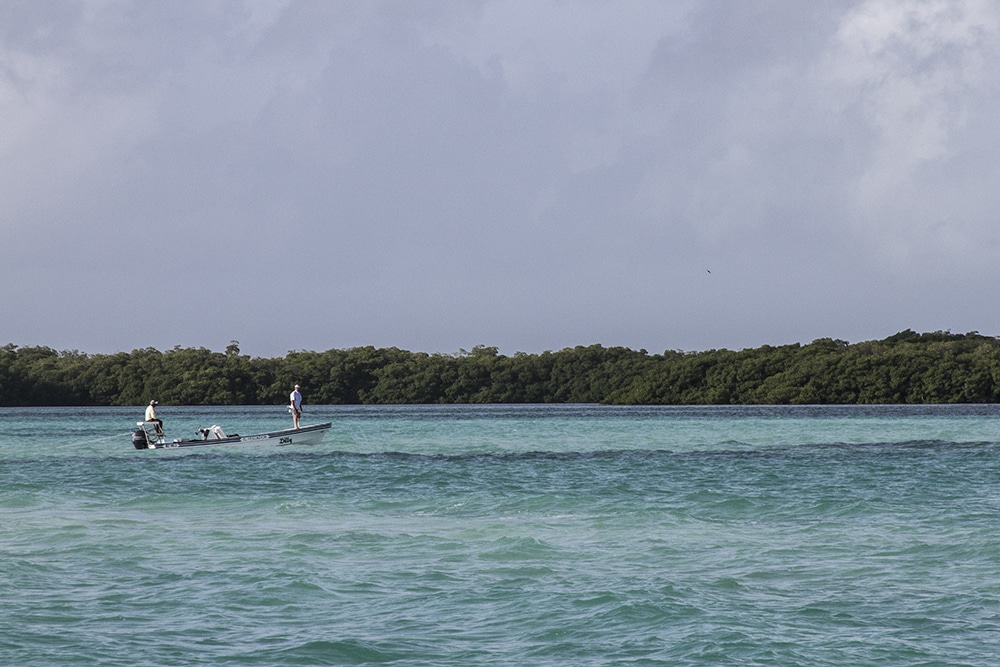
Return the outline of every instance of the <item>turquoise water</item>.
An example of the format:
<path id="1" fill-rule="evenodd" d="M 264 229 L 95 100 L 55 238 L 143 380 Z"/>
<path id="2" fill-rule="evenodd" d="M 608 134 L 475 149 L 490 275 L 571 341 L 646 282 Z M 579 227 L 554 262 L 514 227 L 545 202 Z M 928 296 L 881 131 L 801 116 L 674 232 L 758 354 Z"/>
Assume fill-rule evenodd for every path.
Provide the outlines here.
<path id="1" fill-rule="evenodd" d="M 334 422 L 323 444 L 311 447 L 243 446 L 180 452 L 133 450 L 130 431 L 142 409 L 0 409 L 0 665 L 922 665 L 1000 665 L 1000 407 L 621 408 L 588 406 L 364 407 L 309 406 L 303 423 Z M 192 437 L 197 428 L 217 424 L 245 435 L 290 426 L 284 408 L 160 408 L 169 436 Z"/>

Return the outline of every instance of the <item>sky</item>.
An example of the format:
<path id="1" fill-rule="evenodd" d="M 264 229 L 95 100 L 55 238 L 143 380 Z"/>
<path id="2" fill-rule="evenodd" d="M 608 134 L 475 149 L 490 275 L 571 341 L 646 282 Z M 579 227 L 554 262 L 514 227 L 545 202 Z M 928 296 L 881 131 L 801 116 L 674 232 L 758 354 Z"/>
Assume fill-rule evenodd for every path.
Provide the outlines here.
<path id="1" fill-rule="evenodd" d="M 0 0 L 0 343 L 102 354 L 144 348 L 203 347 L 222 352 L 233 340 L 250 356 L 281 357 L 289 351 L 381 347 L 452 354 L 484 344 L 508 355 L 598 344 L 650 351 L 736 349 L 836 338 L 853 342 L 883 338 L 904 329 L 1000 335 L 1000 4 L 992 0 L 623 0 L 444 0 L 433 2 L 298 0 L 146 2 L 142 0 Z"/>

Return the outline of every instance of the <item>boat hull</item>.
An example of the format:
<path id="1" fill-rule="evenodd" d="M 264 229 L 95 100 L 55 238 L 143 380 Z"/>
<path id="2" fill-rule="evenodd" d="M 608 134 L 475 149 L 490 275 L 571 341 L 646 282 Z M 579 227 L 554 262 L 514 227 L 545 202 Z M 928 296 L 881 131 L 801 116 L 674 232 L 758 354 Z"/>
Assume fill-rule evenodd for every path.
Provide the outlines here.
<path id="1" fill-rule="evenodd" d="M 170 441 L 165 441 L 161 438 L 154 442 L 147 438 L 145 447 L 141 446 L 134 441 L 134 445 L 139 449 L 173 449 L 197 447 L 248 444 L 272 444 L 280 446 L 291 445 L 311 445 L 318 444 L 332 426 L 331 422 L 319 424 L 308 425 L 298 429 L 289 429 L 259 434 L 221 438 L 196 440 L 178 439 Z"/>

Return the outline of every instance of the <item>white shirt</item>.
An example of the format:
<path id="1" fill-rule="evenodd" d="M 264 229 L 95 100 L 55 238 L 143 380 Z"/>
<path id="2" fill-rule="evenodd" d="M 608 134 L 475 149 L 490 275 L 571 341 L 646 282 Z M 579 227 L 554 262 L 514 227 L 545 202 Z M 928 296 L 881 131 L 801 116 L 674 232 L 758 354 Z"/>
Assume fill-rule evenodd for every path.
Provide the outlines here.
<path id="1" fill-rule="evenodd" d="M 298 390 L 294 390 L 290 395 L 291 405 L 297 410 L 301 410 L 302 396 Z"/>

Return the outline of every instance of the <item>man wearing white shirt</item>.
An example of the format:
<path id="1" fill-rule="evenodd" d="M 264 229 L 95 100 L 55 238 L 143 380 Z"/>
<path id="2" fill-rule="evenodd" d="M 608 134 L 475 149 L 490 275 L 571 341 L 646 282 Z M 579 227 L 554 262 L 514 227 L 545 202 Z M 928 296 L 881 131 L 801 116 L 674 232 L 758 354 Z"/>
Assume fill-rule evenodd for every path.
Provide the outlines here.
<path id="1" fill-rule="evenodd" d="M 302 395 L 300 392 L 300 385 L 296 384 L 293 391 L 290 395 L 290 409 L 293 415 L 294 428 L 299 430 L 300 426 L 299 420 L 300 420 L 302 400 Z"/>
<path id="2" fill-rule="evenodd" d="M 159 404 L 157 400 L 151 400 L 145 411 L 145 421 L 156 423 L 156 429 L 158 433 L 162 434 L 162 420 L 158 418 L 155 407 Z"/>

